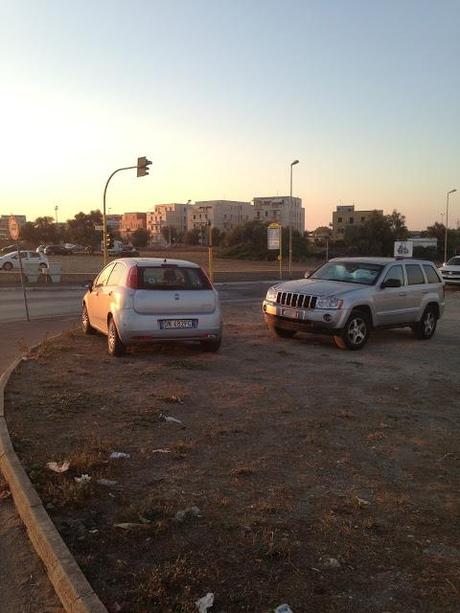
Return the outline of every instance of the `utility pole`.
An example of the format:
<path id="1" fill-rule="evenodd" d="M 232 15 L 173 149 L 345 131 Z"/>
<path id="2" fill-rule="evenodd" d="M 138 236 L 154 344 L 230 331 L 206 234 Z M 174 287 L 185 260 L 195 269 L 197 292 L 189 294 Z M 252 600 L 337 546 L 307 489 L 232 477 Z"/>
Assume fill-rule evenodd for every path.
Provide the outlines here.
<path id="1" fill-rule="evenodd" d="M 54 208 L 55 214 L 55 222 L 57 226 L 58 224 L 58 212 L 59 206 L 57 205 L 56 204 Z"/>
<path id="2" fill-rule="evenodd" d="M 446 197 L 446 215 L 445 234 L 444 255 L 444 262 L 447 262 L 448 244 L 448 234 L 449 212 L 449 198 L 451 194 L 456 192 L 458 190 L 455 188 L 447 192 Z"/>
<path id="3" fill-rule="evenodd" d="M 293 177 L 293 166 L 298 164 L 300 160 L 294 160 L 290 165 L 290 189 L 289 212 L 289 229 L 288 252 L 288 276 L 291 280 L 292 266 L 292 209 L 292 205 Z"/>

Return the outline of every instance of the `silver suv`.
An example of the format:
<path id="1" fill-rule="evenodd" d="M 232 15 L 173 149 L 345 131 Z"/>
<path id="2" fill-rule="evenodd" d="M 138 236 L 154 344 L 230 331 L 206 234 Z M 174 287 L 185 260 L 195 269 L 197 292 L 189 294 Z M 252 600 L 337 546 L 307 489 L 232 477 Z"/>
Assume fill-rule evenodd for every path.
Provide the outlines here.
<path id="1" fill-rule="evenodd" d="M 434 265 L 428 261 L 411 259 L 399 260 L 392 258 L 338 258 L 329 261 L 304 279 L 282 282 L 270 288 L 263 303 L 263 311 L 266 323 L 278 336 L 291 337 L 298 332 L 312 332 L 332 335 L 339 348 L 355 350 L 363 348 L 368 340 L 372 328 L 399 327 L 410 326 L 419 340 L 432 338 L 445 306 L 444 284 Z"/>

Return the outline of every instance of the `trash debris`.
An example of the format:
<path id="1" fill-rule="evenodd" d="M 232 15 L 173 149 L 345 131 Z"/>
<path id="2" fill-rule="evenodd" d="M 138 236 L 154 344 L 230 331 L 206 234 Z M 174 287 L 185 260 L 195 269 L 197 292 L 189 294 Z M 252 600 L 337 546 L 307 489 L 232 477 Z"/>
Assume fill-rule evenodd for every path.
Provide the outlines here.
<path id="1" fill-rule="evenodd" d="M 357 496 L 356 495 L 356 499 L 360 507 L 366 507 L 372 504 L 371 503 L 371 502 L 367 500 L 361 498 Z"/>
<path id="2" fill-rule="evenodd" d="M 168 416 L 162 413 L 160 413 L 159 418 L 164 421 L 172 423 L 176 423 L 182 425 L 183 425 L 183 422 L 180 420 L 176 418 Z"/>
<path id="3" fill-rule="evenodd" d="M 101 479 L 97 479 L 97 484 L 102 485 L 108 487 L 112 487 L 117 485 L 119 483 L 115 480 Z"/>
<path id="4" fill-rule="evenodd" d="M 145 523 L 126 522 L 122 522 L 122 523 L 113 524 L 113 527 L 120 528 L 126 530 L 128 530 L 138 528 L 145 528 L 149 527 L 149 525 Z"/>
<path id="5" fill-rule="evenodd" d="M 65 461 L 60 464 L 56 462 L 49 462 L 46 464 L 47 468 L 48 468 L 54 472 L 58 473 L 62 473 L 67 471 L 68 470 L 70 466 L 70 462 L 66 461 Z"/>
<path id="6" fill-rule="evenodd" d="M 129 458 L 131 457 L 129 453 L 115 451 L 110 454 L 110 459 L 116 459 Z"/>
<path id="7" fill-rule="evenodd" d="M 320 560 L 322 563 L 323 568 L 327 568 L 332 569 L 340 568 L 340 563 L 336 558 L 328 557 L 322 557 Z"/>
<path id="8" fill-rule="evenodd" d="M 183 400 L 180 396 L 173 395 L 166 399 L 164 399 L 168 402 L 173 403 L 178 403 L 183 404 L 184 401 Z"/>
<path id="9" fill-rule="evenodd" d="M 153 453 L 157 453 L 164 454 L 171 453 L 171 450 L 169 449 L 155 449 L 154 448 Z"/>
<path id="10" fill-rule="evenodd" d="M 197 506 L 193 506 L 191 507 L 177 512 L 175 516 L 175 520 L 180 522 L 184 521 L 187 517 L 201 517 L 202 515 L 200 510 Z"/>
<path id="11" fill-rule="evenodd" d="M 212 607 L 214 603 L 214 594 L 212 593 L 207 593 L 205 596 L 199 599 L 195 602 L 195 604 L 199 612 L 200 613 L 206 613 L 208 609 Z"/>
<path id="12" fill-rule="evenodd" d="M 99 530 L 95 528 L 94 529 L 90 529 L 89 532 L 91 534 L 95 534 L 99 533 Z"/>
<path id="13" fill-rule="evenodd" d="M 76 482 L 82 485 L 89 483 L 91 480 L 91 476 L 90 476 L 87 474 L 83 474 L 79 477 L 74 477 L 75 482 Z"/>
<path id="14" fill-rule="evenodd" d="M 279 605 L 275 610 L 275 613 L 294 613 L 288 604 L 281 604 L 283 605 Z"/>

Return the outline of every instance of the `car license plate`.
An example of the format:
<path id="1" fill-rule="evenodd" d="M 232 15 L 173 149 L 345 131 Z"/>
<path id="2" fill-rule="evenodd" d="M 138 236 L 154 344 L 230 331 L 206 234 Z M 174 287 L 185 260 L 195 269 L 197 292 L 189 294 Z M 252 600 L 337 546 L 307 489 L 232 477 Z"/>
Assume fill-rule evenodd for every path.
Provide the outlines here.
<path id="1" fill-rule="evenodd" d="M 299 319 L 302 317 L 302 313 L 296 309 L 288 308 L 284 308 L 286 309 L 282 309 L 282 316 L 294 319 Z"/>
<path id="2" fill-rule="evenodd" d="M 199 320 L 185 319 L 169 319 L 167 320 L 159 320 L 161 330 L 162 329 L 181 329 L 196 328 Z"/>

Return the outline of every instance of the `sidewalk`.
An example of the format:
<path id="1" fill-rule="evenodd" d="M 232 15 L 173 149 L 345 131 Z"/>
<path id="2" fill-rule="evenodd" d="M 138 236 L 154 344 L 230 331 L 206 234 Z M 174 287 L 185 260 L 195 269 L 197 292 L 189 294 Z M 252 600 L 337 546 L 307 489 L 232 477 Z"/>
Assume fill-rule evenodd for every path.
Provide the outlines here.
<path id="1" fill-rule="evenodd" d="M 11 498 L 0 499 L 0 606 L 2 613 L 61 613 L 63 610 L 39 559 L 34 551 Z M 7 366 L 20 354 L 19 345 L 31 346 L 39 342 L 47 336 L 51 336 L 67 329 L 75 323 L 78 318 L 66 316 L 27 322 L 20 322 L 0 324 L 0 372 L 4 371 Z M 0 493 L 2 490 L 3 479 L 0 474 Z"/>

